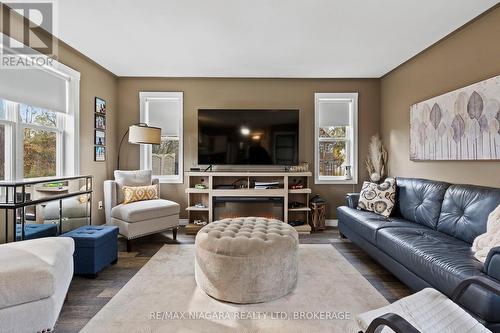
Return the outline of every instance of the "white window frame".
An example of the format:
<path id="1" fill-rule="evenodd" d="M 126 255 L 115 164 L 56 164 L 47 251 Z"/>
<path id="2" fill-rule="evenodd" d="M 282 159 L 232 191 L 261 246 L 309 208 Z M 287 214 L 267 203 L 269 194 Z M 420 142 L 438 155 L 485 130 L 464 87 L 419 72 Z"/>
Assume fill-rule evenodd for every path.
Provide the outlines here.
<path id="1" fill-rule="evenodd" d="M 6 125 L 5 136 L 6 134 L 5 161 L 5 179 L 24 178 L 24 165 L 23 161 L 24 149 L 24 128 L 30 128 L 53 132 L 57 132 L 57 136 L 56 159 L 56 176 L 66 176 L 79 175 L 80 169 L 80 73 L 77 71 L 53 59 L 49 61 L 47 56 L 37 53 L 37 57 L 47 58 L 43 63 L 52 65 L 35 66 L 37 69 L 42 70 L 52 75 L 62 78 L 66 83 L 66 111 L 63 118 L 57 111 L 57 120 L 58 128 L 46 127 L 33 124 L 25 124 L 21 122 L 19 108 L 19 104 L 23 104 L 17 102 L 17 110 L 6 110 L 6 120 L 0 120 L 1 123 Z M 0 44 L 6 50 L 10 50 L 10 53 L 17 53 L 8 47 Z M 21 54 L 16 54 L 20 57 L 28 57 Z M 6 36 L 0 32 L 0 38 Z M 6 141 L 8 136 L 10 141 Z M 38 105 L 32 105 L 34 108 Z"/>
<path id="2" fill-rule="evenodd" d="M 315 184 L 357 184 L 359 167 L 358 162 L 358 93 L 315 93 L 315 129 L 314 133 L 315 137 Z M 348 142 L 350 143 L 349 154 L 351 169 L 351 179 L 346 179 L 345 176 L 320 176 L 319 149 L 319 144 L 323 141 L 333 141 L 329 139 L 321 139 L 319 136 L 319 125 L 320 101 L 326 101 L 324 100 L 345 101 L 349 102 L 350 107 L 349 114 L 350 131 L 348 131 Z"/>
<path id="3" fill-rule="evenodd" d="M 5 139 L 4 141 L 5 145 L 4 150 L 5 154 L 4 159 L 5 163 L 4 168 L 4 179 L 12 179 L 16 177 L 16 135 L 17 131 L 16 129 L 17 123 L 17 119 L 16 104 L 6 103 L 5 115 L 5 119 L 0 119 L 0 124 L 4 125 L 5 131 Z"/>
<path id="4" fill-rule="evenodd" d="M 183 92 L 139 92 L 140 106 L 140 122 L 143 123 L 149 124 L 149 114 L 146 106 L 146 102 L 152 100 L 175 100 L 179 101 L 181 114 L 179 118 L 179 136 L 174 138 L 179 139 L 178 175 L 153 175 L 153 177 L 158 179 L 160 183 L 181 184 L 184 182 L 184 167 L 183 126 Z M 148 145 L 140 144 L 140 168 L 145 169 L 152 170 L 152 145 Z"/>

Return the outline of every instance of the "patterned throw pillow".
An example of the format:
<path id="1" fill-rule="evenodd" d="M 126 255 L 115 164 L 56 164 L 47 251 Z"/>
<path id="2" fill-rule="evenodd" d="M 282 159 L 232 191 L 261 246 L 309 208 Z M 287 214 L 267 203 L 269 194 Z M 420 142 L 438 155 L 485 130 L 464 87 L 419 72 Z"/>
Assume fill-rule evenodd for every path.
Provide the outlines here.
<path id="1" fill-rule="evenodd" d="M 157 199 L 159 198 L 159 190 L 158 185 L 151 185 L 147 186 L 124 186 L 122 187 L 124 198 L 124 204 L 139 201 Z"/>
<path id="2" fill-rule="evenodd" d="M 395 205 L 396 187 L 395 179 L 391 178 L 387 178 L 383 183 L 379 184 L 364 181 L 358 203 L 358 210 L 364 210 L 371 211 L 383 216 L 389 217 Z"/>

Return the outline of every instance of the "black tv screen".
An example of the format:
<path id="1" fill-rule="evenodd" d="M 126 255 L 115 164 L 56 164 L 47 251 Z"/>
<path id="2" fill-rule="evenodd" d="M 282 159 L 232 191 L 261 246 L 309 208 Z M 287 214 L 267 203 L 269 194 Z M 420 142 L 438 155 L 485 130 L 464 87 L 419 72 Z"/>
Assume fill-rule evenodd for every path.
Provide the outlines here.
<path id="1" fill-rule="evenodd" d="M 252 110 L 230 109 L 199 109 L 198 114 L 198 164 L 203 165 L 296 165 L 298 161 L 299 117 L 299 110 L 266 110 L 258 109 Z"/>

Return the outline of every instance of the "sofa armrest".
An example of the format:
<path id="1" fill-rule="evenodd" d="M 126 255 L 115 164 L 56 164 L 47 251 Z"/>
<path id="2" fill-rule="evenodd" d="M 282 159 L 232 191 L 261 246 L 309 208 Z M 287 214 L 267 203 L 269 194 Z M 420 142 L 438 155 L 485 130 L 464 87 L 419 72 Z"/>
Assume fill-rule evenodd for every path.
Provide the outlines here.
<path id="1" fill-rule="evenodd" d="M 484 266 L 484 272 L 489 276 L 495 278 L 495 279 L 500 281 L 500 246 L 498 247 L 492 248 L 489 252 L 486 260 Z"/>
<path id="2" fill-rule="evenodd" d="M 392 313 L 388 313 L 374 319 L 370 324 L 365 333 L 372 333 L 379 332 L 378 328 L 381 327 L 386 326 L 390 328 L 397 333 L 421 333 L 417 329 L 402 317 L 396 314 Z"/>
<path id="3" fill-rule="evenodd" d="M 104 203 L 105 211 L 106 223 L 109 224 L 111 223 L 111 209 L 117 205 L 117 185 L 115 181 L 113 180 L 105 180 L 104 183 Z"/>
<path id="4" fill-rule="evenodd" d="M 347 193 L 346 198 L 346 204 L 348 207 L 356 209 L 358 205 L 358 202 L 360 194 L 358 193 Z"/>
<path id="5" fill-rule="evenodd" d="M 450 298 L 453 302 L 458 303 L 463 295 L 471 285 L 476 285 L 485 290 L 487 290 L 500 296 L 500 283 L 494 279 L 491 279 L 485 276 L 474 276 L 464 280 L 454 289 Z"/>

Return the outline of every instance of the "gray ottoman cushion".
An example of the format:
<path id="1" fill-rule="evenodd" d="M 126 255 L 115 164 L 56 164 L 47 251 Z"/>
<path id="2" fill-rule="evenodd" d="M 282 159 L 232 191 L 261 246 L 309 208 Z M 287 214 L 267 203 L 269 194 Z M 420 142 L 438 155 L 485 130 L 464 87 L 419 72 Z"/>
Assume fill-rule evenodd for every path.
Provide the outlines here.
<path id="1" fill-rule="evenodd" d="M 256 303 L 269 301 L 283 296 L 291 292 L 295 287 L 297 281 L 298 263 L 298 234 L 294 228 L 278 220 L 252 217 L 226 219 L 208 224 L 197 233 L 195 244 L 196 249 L 195 268 L 195 276 L 198 286 L 211 296 L 217 299 L 234 303 Z"/>

